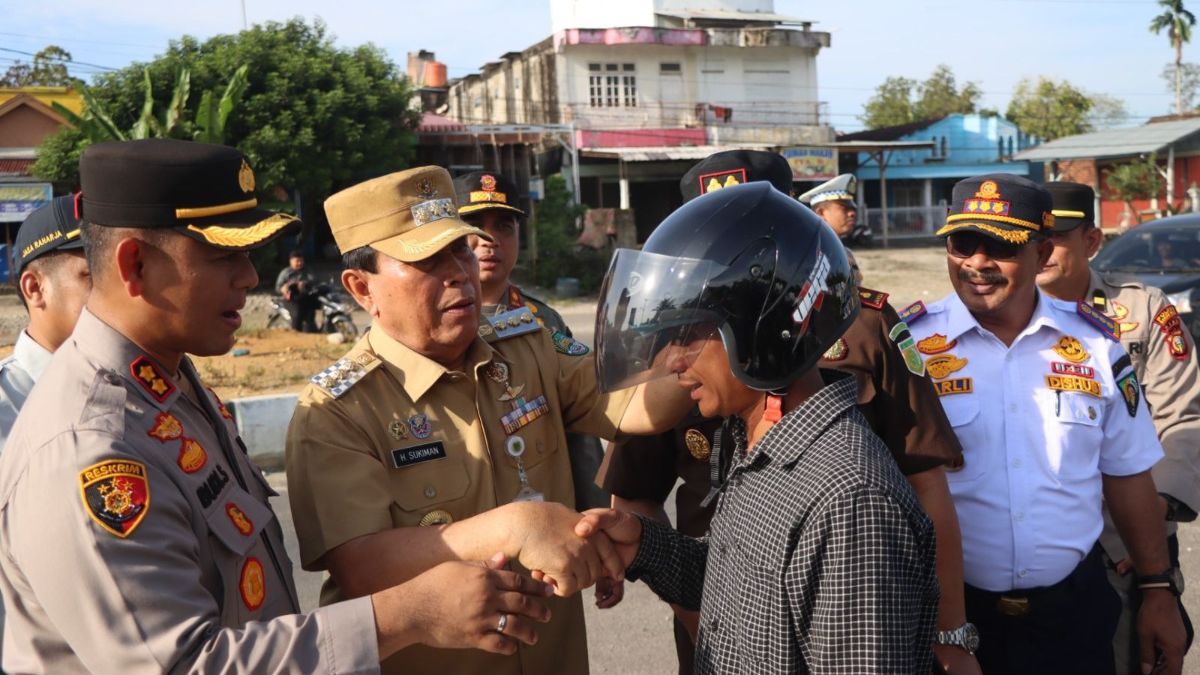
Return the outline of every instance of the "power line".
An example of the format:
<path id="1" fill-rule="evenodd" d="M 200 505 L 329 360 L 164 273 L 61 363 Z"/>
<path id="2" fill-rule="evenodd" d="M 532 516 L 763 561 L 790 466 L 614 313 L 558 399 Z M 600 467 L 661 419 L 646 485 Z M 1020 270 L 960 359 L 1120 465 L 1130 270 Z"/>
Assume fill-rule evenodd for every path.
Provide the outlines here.
<path id="1" fill-rule="evenodd" d="M 66 59 L 59 57 L 43 57 L 51 61 L 56 61 L 65 64 L 74 64 L 80 66 L 86 66 L 99 69 L 106 71 L 115 71 L 120 70 L 117 68 L 79 61 L 72 59 Z M 0 47 L 0 51 L 15 53 L 37 58 L 38 54 L 30 52 L 3 47 Z"/>

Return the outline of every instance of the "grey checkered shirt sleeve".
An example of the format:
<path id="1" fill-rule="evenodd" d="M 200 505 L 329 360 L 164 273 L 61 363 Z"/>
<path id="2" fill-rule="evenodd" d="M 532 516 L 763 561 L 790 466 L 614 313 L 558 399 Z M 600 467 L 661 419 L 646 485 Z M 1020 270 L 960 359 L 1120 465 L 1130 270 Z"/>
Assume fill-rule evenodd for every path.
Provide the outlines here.
<path id="1" fill-rule="evenodd" d="M 627 571 L 627 578 L 633 581 L 642 580 L 663 600 L 693 611 L 699 611 L 703 588 L 708 549 L 706 540 L 687 536 L 662 523 L 637 515 L 642 524 L 642 540 L 637 554 Z"/>
<path id="2" fill-rule="evenodd" d="M 784 584 L 804 659 L 812 673 L 906 673 L 929 672 L 929 654 L 912 647 L 927 640 L 935 618 L 929 598 L 937 598 L 936 578 L 928 572 L 934 564 L 931 545 L 922 546 L 904 509 L 890 496 L 866 487 L 831 502 L 815 522 L 801 533 L 794 553 L 785 572 Z"/>

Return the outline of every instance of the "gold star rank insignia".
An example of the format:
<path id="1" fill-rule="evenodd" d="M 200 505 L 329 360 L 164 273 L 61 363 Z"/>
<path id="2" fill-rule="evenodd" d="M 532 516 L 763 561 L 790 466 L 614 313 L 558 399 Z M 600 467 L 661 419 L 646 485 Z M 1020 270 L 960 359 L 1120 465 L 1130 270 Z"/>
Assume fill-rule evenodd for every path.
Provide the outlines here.
<path id="1" fill-rule="evenodd" d="M 135 359 L 130 365 L 130 371 L 135 381 L 160 404 L 164 402 L 175 392 L 175 386 L 159 369 L 149 357 L 143 355 Z"/>

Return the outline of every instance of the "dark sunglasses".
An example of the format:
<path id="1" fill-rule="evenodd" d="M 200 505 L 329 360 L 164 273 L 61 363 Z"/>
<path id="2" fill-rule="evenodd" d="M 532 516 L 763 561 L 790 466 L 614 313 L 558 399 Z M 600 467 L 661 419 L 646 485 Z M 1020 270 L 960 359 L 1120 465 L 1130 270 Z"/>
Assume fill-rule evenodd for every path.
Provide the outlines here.
<path id="1" fill-rule="evenodd" d="M 1022 249 L 1022 245 L 1003 242 L 987 236 L 972 232 L 951 233 L 946 238 L 947 253 L 957 258 L 968 258 L 974 255 L 981 247 L 985 256 L 993 260 L 1008 261 L 1016 258 Z"/>

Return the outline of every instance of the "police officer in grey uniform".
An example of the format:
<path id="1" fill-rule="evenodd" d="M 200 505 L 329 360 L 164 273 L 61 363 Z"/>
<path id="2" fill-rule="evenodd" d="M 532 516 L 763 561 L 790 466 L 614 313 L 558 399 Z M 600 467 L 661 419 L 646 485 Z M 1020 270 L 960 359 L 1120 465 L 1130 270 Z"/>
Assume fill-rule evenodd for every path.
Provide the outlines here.
<path id="1" fill-rule="evenodd" d="M 157 139 L 92 145 L 81 158 L 83 237 L 95 287 L 73 333 L 59 349 L 20 415 L 0 460 L 0 581 L 8 613 L 3 669 L 21 673 L 300 672 L 376 672 L 380 659 L 416 642 L 507 652 L 534 639 L 531 621 L 546 619 L 540 598 L 549 588 L 497 568 L 506 560 L 438 567 L 404 585 L 301 615 L 279 524 L 266 500 L 274 493 L 248 457 L 227 409 L 202 383 L 186 354 L 215 355 L 230 349 L 247 293 L 259 281 L 246 252 L 273 240 L 295 222 L 292 217 L 257 209 L 254 173 L 240 152 L 223 146 Z M 512 618 L 497 627 L 500 612 Z"/>
<path id="2" fill-rule="evenodd" d="M 813 188 L 797 197 L 799 201 L 813 209 L 834 231 L 845 245 L 855 231 L 858 216 L 856 203 L 857 179 L 853 174 L 846 173 L 838 176 Z M 846 251 L 856 282 L 861 284 L 864 277 L 853 253 L 847 246 Z"/>
<path id="3" fill-rule="evenodd" d="M 79 221 L 74 214 L 73 197 L 61 196 L 30 214 L 22 224 L 14 241 L 14 249 L 19 257 L 16 270 L 19 296 L 31 319 L 18 337 L 12 354 L 0 362 L 0 448 L 2 448 L 21 408 L 37 380 L 48 365 L 53 354 L 72 331 L 90 290 L 90 278 L 82 249 Z"/>
<path id="4" fill-rule="evenodd" d="M 1192 338 L 1179 318 L 1179 312 L 1160 290 L 1133 280 L 1090 270 L 1088 262 L 1102 244 L 1102 233 L 1095 223 L 1093 189 L 1085 184 L 1055 181 L 1044 185 L 1053 198 L 1054 226 L 1050 236 L 1055 249 L 1036 281 L 1046 293 L 1064 300 L 1087 303 L 1113 320 L 1119 327 L 1121 344 L 1130 356 L 1165 455 L 1151 470 L 1158 493 L 1156 506 L 1166 520 L 1171 568 L 1167 582 L 1177 595 L 1183 591 L 1176 523 L 1193 521 L 1200 510 L 1200 366 Z M 1106 557 L 1108 578 L 1122 600 L 1123 610 L 1113 642 L 1118 672 L 1138 671 L 1138 641 L 1134 619 L 1141 595 L 1136 575 L 1132 574 L 1130 557 L 1106 510 L 1105 527 L 1100 539 Z M 1178 604 L 1190 637 L 1193 630 L 1182 602 Z"/>

